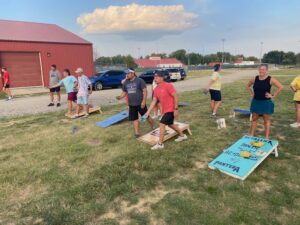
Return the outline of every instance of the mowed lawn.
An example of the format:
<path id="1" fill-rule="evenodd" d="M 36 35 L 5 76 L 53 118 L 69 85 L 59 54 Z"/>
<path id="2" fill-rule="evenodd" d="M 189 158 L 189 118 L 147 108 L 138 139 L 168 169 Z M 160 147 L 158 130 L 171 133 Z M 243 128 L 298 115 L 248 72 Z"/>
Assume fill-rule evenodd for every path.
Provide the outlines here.
<path id="1" fill-rule="evenodd" d="M 0 224 L 18 225 L 29 224 L 68 225 L 120 224 L 163 225 L 213 225 L 258 224 L 287 225 L 300 224 L 300 129 L 291 129 L 288 125 L 294 121 L 294 106 L 292 102 L 292 94 L 288 86 L 293 77 L 278 77 L 284 83 L 285 89 L 276 99 L 276 111 L 272 125 L 272 138 L 279 139 L 279 158 L 269 157 L 243 182 L 208 168 L 207 164 L 223 150 L 247 133 L 250 120 L 246 117 L 238 117 L 238 122 L 228 118 L 234 107 L 248 108 L 250 100 L 245 88 L 247 80 L 225 85 L 223 91 L 224 103 L 219 115 L 227 120 L 227 129 L 218 130 L 214 121 L 210 119 L 209 96 L 203 94 L 199 91 L 190 92 L 180 95 L 180 101 L 192 103 L 190 107 L 180 108 L 180 121 L 190 123 L 193 134 L 187 141 L 178 144 L 171 140 L 165 143 L 165 149 L 161 151 L 151 151 L 149 146 L 134 139 L 131 124 L 124 122 L 106 129 L 97 128 L 94 123 L 127 108 L 123 105 L 103 108 L 104 114 L 93 115 L 86 119 L 69 120 L 64 117 L 64 112 L 53 113 L 0 120 Z M 147 124 L 142 124 L 142 133 L 150 131 Z M 262 124 L 257 135 L 263 135 Z M 77 130 L 73 135 L 72 130 Z"/>

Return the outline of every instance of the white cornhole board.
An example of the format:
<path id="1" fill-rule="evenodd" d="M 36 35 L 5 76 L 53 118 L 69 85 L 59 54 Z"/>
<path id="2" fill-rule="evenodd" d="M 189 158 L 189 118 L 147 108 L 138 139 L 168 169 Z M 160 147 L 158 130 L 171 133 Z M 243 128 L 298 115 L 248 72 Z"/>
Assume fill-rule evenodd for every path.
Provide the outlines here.
<path id="1" fill-rule="evenodd" d="M 238 179 L 244 180 L 273 152 L 277 158 L 278 156 L 278 144 L 279 144 L 277 140 L 270 140 L 246 135 L 240 139 L 235 143 L 225 150 L 216 158 L 208 164 L 209 168 L 213 169 L 217 169 L 222 172 L 228 175 Z M 251 156 L 248 158 L 244 158 L 240 156 L 241 151 L 247 151 L 251 153 Z M 251 145 L 252 141 L 258 142 L 262 142 L 265 144 L 261 147 L 255 147 Z"/>
<path id="2" fill-rule="evenodd" d="M 152 145 L 158 144 L 160 132 L 159 128 L 156 129 L 138 138 L 139 141 Z M 163 143 L 164 142 L 173 137 L 177 135 L 177 132 L 167 126 L 166 127 L 164 139 Z M 192 135 L 192 134 L 189 128 L 189 125 L 187 124 L 177 122 L 173 123 L 178 126 L 181 131 L 183 131 L 187 130 L 190 135 Z"/>

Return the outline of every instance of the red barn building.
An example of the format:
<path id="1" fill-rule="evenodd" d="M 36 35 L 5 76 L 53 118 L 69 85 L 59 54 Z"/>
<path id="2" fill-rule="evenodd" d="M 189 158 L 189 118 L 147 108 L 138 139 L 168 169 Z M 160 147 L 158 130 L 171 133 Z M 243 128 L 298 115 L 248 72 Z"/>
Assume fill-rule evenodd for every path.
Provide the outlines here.
<path id="1" fill-rule="evenodd" d="M 49 78 L 49 72 L 51 64 L 56 64 L 58 69 L 62 72 L 64 68 L 69 68 L 73 74 L 76 67 L 82 67 L 86 75 L 93 75 L 93 47 L 91 43 L 72 33 L 56 25 L 52 24 L 0 20 L 0 67 L 6 67 L 10 74 L 11 82 L 11 87 L 48 86 Z"/>

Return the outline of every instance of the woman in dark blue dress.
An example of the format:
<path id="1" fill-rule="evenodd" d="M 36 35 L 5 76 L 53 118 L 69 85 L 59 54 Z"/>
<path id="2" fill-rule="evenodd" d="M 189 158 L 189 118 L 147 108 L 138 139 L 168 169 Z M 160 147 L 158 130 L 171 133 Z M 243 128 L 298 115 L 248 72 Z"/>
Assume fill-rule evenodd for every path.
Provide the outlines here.
<path id="1" fill-rule="evenodd" d="M 283 88 L 282 84 L 280 82 L 268 75 L 268 64 L 263 64 L 259 66 L 259 75 L 249 81 L 247 88 L 250 94 L 253 98 L 252 100 L 250 109 L 252 113 L 252 119 L 250 131 L 250 135 L 254 136 L 257 126 L 257 122 L 260 116 L 262 116 L 264 121 L 265 134 L 265 138 L 269 140 L 271 121 L 270 123 L 270 118 L 274 111 L 274 104 L 273 99 L 280 93 Z M 272 85 L 273 85 L 277 88 L 273 95 L 271 91 Z"/>

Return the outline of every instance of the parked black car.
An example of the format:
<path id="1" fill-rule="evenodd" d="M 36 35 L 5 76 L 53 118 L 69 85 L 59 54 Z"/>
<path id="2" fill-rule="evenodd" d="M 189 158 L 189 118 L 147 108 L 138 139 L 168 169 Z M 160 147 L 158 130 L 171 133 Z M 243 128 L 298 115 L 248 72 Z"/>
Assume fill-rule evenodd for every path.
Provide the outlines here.
<path id="1" fill-rule="evenodd" d="M 182 68 L 179 69 L 181 76 L 181 80 L 184 80 L 187 76 L 187 75 L 184 69 Z"/>
<path id="2" fill-rule="evenodd" d="M 178 68 L 166 68 L 165 70 L 169 72 L 171 81 L 174 81 L 181 80 L 181 74 Z"/>
<path id="3" fill-rule="evenodd" d="M 159 69 L 155 69 L 157 70 L 149 70 L 143 73 L 138 77 L 142 79 L 147 83 L 152 83 L 154 79 L 154 74 L 159 71 L 160 73 L 161 71 L 164 75 L 164 80 L 168 82 L 170 82 L 170 76 L 168 71 Z"/>

